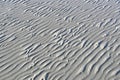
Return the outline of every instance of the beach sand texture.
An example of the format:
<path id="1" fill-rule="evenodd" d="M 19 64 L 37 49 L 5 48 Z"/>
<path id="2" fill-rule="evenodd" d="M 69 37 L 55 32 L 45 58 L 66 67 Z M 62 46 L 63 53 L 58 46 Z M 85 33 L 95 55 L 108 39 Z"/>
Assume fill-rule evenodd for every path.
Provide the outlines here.
<path id="1" fill-rule="evenodd" d="M 120 0 L 0 0 L 0 80 L 120 80 Z"/>

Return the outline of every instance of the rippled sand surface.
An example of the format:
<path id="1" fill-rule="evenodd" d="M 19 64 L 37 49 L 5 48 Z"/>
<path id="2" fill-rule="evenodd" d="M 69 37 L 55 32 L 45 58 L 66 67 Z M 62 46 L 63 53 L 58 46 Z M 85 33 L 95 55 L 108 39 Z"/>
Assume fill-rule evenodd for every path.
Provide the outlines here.
<path id="1" fill-rule="evenodd" d="M 120 80 L 120 0 L 0 0 L 0 80 Z"/>

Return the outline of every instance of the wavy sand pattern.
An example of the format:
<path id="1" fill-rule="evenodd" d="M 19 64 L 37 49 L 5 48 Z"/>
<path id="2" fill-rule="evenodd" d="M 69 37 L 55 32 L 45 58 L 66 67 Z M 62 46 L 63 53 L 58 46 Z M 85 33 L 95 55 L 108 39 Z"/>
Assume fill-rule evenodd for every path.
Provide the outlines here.
<path id="1" fill-rule="evenodd" d="M 120 80 L 120 0 L 0 0 L 0 80 Z"/>

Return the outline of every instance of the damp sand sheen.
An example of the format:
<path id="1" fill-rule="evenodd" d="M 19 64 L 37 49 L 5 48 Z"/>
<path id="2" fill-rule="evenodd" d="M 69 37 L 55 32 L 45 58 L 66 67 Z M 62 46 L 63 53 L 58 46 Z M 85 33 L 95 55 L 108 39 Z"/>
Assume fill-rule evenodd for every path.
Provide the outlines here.
<path id="1" fill-rule="evenodd" d="M 120 0 L 0 0 L 0 80 L 120 80 Z"/>

